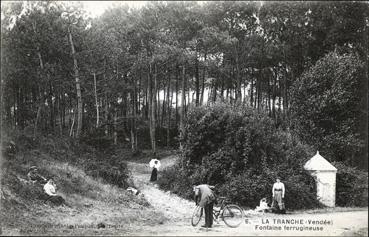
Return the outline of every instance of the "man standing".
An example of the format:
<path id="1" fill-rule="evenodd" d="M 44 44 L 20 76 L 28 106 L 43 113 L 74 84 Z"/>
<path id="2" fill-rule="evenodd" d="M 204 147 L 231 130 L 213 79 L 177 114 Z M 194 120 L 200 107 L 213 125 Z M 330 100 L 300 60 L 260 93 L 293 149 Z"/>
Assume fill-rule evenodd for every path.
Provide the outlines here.
<path id="1" fill-rule="evenodd" d="M 285 187 L 283 183 L 281 181 L 280 183 L 280 178 L 277 178 L 276 180 L 276 184 L 275 182 L 272 189 L 273 199 L 273 209 L 276 209 L 277 205 L 278 205 L 279 212 L 281 213 L 285 212 L 284 201 L 285 191 Z"/>
<path id="2" fill-rule="evenodd" d="M 213 207 L 215 200 L 215 196 L 211 188 L 215 188 L 212 186 L 210 186 L 206 184 L 200 184 L 202 185 L 194 186 L 195 199 L 196 205 L 198 205 L 204 209 L 205 211 L 205 223 L 206 224 L 201 227 L 211 228 L 213 223 Z"/>

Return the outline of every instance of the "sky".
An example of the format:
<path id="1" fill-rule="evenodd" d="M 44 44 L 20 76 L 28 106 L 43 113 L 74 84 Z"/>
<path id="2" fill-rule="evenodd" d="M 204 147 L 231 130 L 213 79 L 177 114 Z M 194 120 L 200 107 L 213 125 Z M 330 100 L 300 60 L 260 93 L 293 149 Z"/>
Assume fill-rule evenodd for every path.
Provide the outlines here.
<path id="1" fill-rule="evenodd" d="M 113 5 L 121 3 L 124 4 L 124 3 L 129 5 L 131 7 L 138 8 L 143 6 L 148 1 L 82 1 L 82 3 L 85 7 L 88 13 L 89 12 L 90 13 L 92 17 L 97 17 L 101 15 L 106 9 Z"/>

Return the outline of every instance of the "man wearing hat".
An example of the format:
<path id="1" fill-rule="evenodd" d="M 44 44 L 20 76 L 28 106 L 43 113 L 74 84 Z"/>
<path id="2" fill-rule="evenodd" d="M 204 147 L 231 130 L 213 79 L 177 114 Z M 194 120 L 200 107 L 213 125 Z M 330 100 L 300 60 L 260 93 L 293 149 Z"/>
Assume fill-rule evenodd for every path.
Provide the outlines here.
<path id="1" fill-rule="evenodd" d="M 42 184 L 46 183 L 47 181 L 47 179 L 42 176 L 38 173 L 38 170 L 36 166 L 31 166 L 27 175 L 29 180 L 30 181 L 34 183 L 38 182 Z"/>

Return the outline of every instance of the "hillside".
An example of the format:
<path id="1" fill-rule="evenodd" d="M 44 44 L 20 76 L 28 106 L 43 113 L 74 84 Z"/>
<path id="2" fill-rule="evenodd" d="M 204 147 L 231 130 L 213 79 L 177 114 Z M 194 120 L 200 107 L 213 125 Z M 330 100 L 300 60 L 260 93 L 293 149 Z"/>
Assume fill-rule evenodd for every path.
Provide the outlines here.
<path id="1" fill-rule="evenodd" d="M 17 154 L 13 157 L 2 157 L 1 190 L 1 227 L 3 235 L 66 235 L 70 234 L 77 235 L 101 235 L 124 234 L 131 235 L 143 226 L 157 225 L 165 221 L 163 215 L 159 213 L 141 196 L 135 196 L 124 189 L 133 183 L 128 179 L 128 172 L 127 167 L 121 173 L 116 169 L 126 167 L 115 160 L 117 159 L 124 160 L 125 157 L 118 157 L 111 154 L 105 154 L 89 146 L 76 143 L 65 137 L 56 137 L 52 136 L 42 137 L 34 141 L 30 135 L 15 134 L 13 138 L 17 146 Z M 28 168 L 33 165 L 38 166 L 40 174 L 47 178 L 53 177 L 56 182 L 59 194 L 65 198 L 68 206 L 51 207 L 43 202 L 41 198 L 42 192 L 42 186 L 28 183 L 27 178 Z M 99 156 L 104 156 L 108 158 L 104 163 L 111 171 L 110 176 L 102 166 Z M 93 170 L 94 166 L 99 166 L 99 171 Z M 116 185 L 106 182 L 121 182 Z M 11 137 L 5 137 L 4 141 L 9 141 Z"/>

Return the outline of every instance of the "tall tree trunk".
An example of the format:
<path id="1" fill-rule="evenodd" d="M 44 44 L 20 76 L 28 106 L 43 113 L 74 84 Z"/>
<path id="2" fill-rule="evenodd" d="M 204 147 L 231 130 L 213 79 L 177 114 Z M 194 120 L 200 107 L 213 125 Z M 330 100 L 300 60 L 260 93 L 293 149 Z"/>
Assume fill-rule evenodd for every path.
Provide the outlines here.
<path id="1" fill-rule="evenodd" d="M 236 58 L 236 90 L 235 101 L 238 102 L 238 101 L 241 102 L 242 100 L 242 96 L 241 87 L 242 81 L 240 75 L 239 57 L 239 56 L 237 51 L 235 52 Z"/>
<path id="2" fill-rule="evenodd" d="M 75 82 L 76 86 L 77 100 L 77 105 L 78 115 L 77 126 L 76 137 L 78 138 L 80 135 L 82 131 L 82 113 L 83 115 L 82 106 L 82 100 L 81 87 L 79 77 L 79 72 L 76 55 L 75 54 L 75 50 L 73 42 L 72 34 L 69 26 L 68 28 L 69 38 L 72 54 L 73 58 Z"/>
<path id="3" fill-rule="evenodd" d="M 270 81 L 270 77 L 268 74 L 268 81 L 267 79 L 268 85 L 268 94 L 267 99 L 268 99 L 267 103 L 269 116 L 271 116 L 271 90 Z"/>
<path id="4" fill-rule="evenodd" d="M 156 106 L 157 106 L 156 100 L 157 82 L 157 66 L 155 63 L 154 68 L 154 81 L 153 90 L 152 95 L 153 93 L 152 110 L 152 151 L 155 156 L 156 153 L 156 116 L 155 111 L 157 110 Z"/>
<path id="5" fill-rule="evenodd" d="M 167 147 L 169 147 L 170 139 L 170 126 L 171 108 L 171 100 L 170 96 L 171 80 L 171 74 L 169 71 L 168 75 L 167 86 L 167 130 L 166 143 Z"/>
<path id="6" fill-rule="evenodd" d="M 276 113 L 275 115 L 275 111 L 276 95 L 276 90 L 277 76 L 277 72 L 274 73 L 273 87 L 272 94 L 273 94 L 272 97 L 272 116 L 275 120 Z"/>
<path id="7" fill-rule="evenodd" d="M 5 107 L 4 98 L 4 80 L 1 76 L 0 81 L 0 144 L 3 144 L 3 132 L 5 117 L 6 115 L 10 116 L 10 113 L 6 113 L 10 110 L 7 109 L 10 107 L 6 106 Z"/>
<path id="8" fill-rule="evenodd" d="M 54 116 L 53 109 L 54 111 L 53 98 L 52 100 L 53 94 L 51 82 L 49 74 L 48 76 L 49 92 L 48 91 L 49 111 L 50 116 L 49 117 L 50 127 L 52 130 L 53 131 L 55 130 L 54 121 Z"/>
<path id="9" fill-rule="evenodd" d="M 41 95 L 38 104 L 38 108 L 35 121 L 34 130 L 34 138 L 36 138 L 38 127 L 39 120 L 41 119 L 41 114 L 43 106 L 44 108 L 45 102 L 43 96 L 44 95 Z M 44 69 L 44 65 L 41 54 L 38 46 L 37 51 L 37 55 L 39 59 L 40 68 L 39 75 L 41 78 L 42 80 Z"/>
<path id="10" fill-rule="evenodd" d="M 34 130 L 34 138 L 36 138 L 36 136 L 38 128 L 38 123 L 41 118 L 41 115 L 42 109 L 45 105 L 46 100 L 45 102 L 42 94 L 39 98 L 38 107 L 38 108 L 35 121 Z M 38 75 L 40 76 L 41 80 L 42 80 L 44 73 L 44 63 L 41 55 L 39 43 L 38 45 L 38 42 L 36 47 L 37 49 L 36 53 L 38 57 L 40 68 Z M 34 33 L 37 35 L 36 22 L 32 22 L 32 25 Z M 15 110 L 15 107 L 14 108 Z"/>
<path id="11" fill-rule="evenodd" d="M 250 106 L 253 107 L 254 93 L 254 75 L 251 76 L 250 91 Z"/>
<path id="12" fill-rule="evenodd" d="M 114 145 L 117 145 L 117 109 L 115 105 L 114 108 L 114 122 L 113 129 L 114 127 L 113 137 Z"/>
<path id="13" fill-rule="evenodd" d="M 154 137 L 153 139 L 152 122 L 152 86 L 152 66 L 150 62 L 149 67 L 148 80 L 147 84 L 148 83 L 147 93 L 148 95 L 148 100 L 147 109 L 149 121 L 150 143 L 151 143 L 152 150 L 153 148 L 153 143 Z"/>
<path id="14" fill-rule="evenodd" d="M 150 95 L 151 95 L 149 91 L 151 87 L 150 86 L 151 80 L 150 78 L 151 70 L 148 74 L 148 82 L 147 87 L 145 91 L 145 109 L 144 114 L 145 112 L 145 118 L 147 119 L 152 116 L 150 115 L 149 117 L 150 112 L 151 102 Z"/>
<path id="15" fill-rule="evenodd" d="M 77 112 L 77 109 L 75 108 L 73 108 L 73 116 L 72 123 L 70 129 L 69 136 L 72 136 L 70 137 L 74 136 L 74 128 L 75 120 Z"/>
<path id="16" fill-rule="evenodd" d="M 64 134 L 63 133 L 63 114 L 62 110 L 63 111 L 62 101 L 62 97 L 61 93 L 62 93 L 60 90 L 59 94 L 58 98 L 59 98 L 58 102 L 59 101 L 58 109 L 60 124 L 60 135 Z"/>
<path id="17" fill-rule="evenodd" d="M 217 83 L 215 79 L 213 82 L 213 92 L 212 95 L 213 97 L 212 100 L 214 104 L 216 102 L 217 94 Z"/>
<path id="18" fill-rule="evenodd" d="M 140 110 L 141 104 L 141 93 L 140 93 L 142 85 L 142 74 L 140 70 L 140 75 L 138 83 L 138 88 L 137 90 L 135 86 L 135 92 L 137 101 L 136 106 L 136 116 L 141 114 L 140 112 L 141 108 Z"/>
<path id="19" fill-rule="evenodd" d="M 198 54 L 196 51 L 195 68 L 195 88 L 196 94 L 195 105 L 198 106 L 199 106 L 200 98 L 200 82 L 199 67 Z"/>
<path id="20" fill-rule="evenodd" d="M 257 92 L 258 90 L 257 97 L 257 110 L 260 111 L 262 99 L 262 89 L 261 91 L 262 85 L 261 86 L 262 78 L 262 73 L 261 70 L 258 74 L 257 85 Z"/>
<path id="21" fill-rule="evenodd" d="M 163 129 L 165 117 L 165 108 L 166 110 L 165 106 L 167 102 L 168 104 L 167 96 L 168 98 L 168 92 L 165 87 L 165 83 L 163 83 L 163 90 L 164 92 L 162 105 L 161 114 L 160 127 L 162 127 Z M 168 75 L 168 70 L 166 70 L 166 75 Z"/>
<path id="22" fill-rule="evenodd" d="M 204 65 L 203 69 L 202 82 L 202 88 L 200 101 L 200 105 L 202 105 L 204 100 L 205 85 L 206 71 L 206 65 L 207 55 L 205 52 L 204 57 Z"/>
<path id="23" fill-rule="evenodd" d="M 177 126 L 178 124 L 179 117 L 178 114 L 179 116 L 178 109 L 178 105 L 179 97 L 178 93 L 179 89 L 179 69 L 177 64 L 175 69 L 176 71 L 176 81 L 175 83 L 176 97 L 175 114 L 175 120 Z"/>
<path id="24" fill-rule="evenodd" d="M 99 126 L 99 107 L 97 93 L 97 87 L 96 74 L 97 73 L 93 72 L 94 82 L 94 95 L 95 99 L 96 113 L 96 128 L 100 127 Z"/>
<path id="25" fill-rule="evenodd" d="M 136 105 L 137 101 L 136 100 L 137 98 L 136 85 L 134 81 L 133 93 L 132 97 L 133 109 L 133 116 L 131 122 L 132 120 L 131 129 L 131 149 L 133 153 L 135 153 L 137 149 L 137 140 L 136 123 L 137 109 Z"/>
<path id="26" fill-rule="evenodd" d="M 182 70 L 182 84 L 181 103 L 181 107 L 180 126 L 180 141 L 181 139 L 180 146 L 181 151 L 183 148 L 183 140 L 185 136 L 185 111 L 186 89 L 186 82 L 185 69 L 185 65 L 183 65 Z"/>
<path id="27" fill-rule="evenodd" d="M 286 74 L 284 82 L 284 101 L 283 99 L 284 104 L 283 108 L 284 112 L 284 114 L 287 118 L 288 116 L 288 73 L 286 70 Z"/>
<path id="28" fill-rule="evenodd" d="M 105 104 L 104 107 L 104 115 L 105 125 L 104 130 L 105 136 L 108 136 L 109 134 L 109 125 L 108 127 L 109 119 L 109 110 L 108 93 L 108 87 L 106 77 L 106 58 L 104 58 L 104 74 L 103 72 L 104 89 L 105 89 L 104 94 L 105 99 L 104 100 Z"/>

